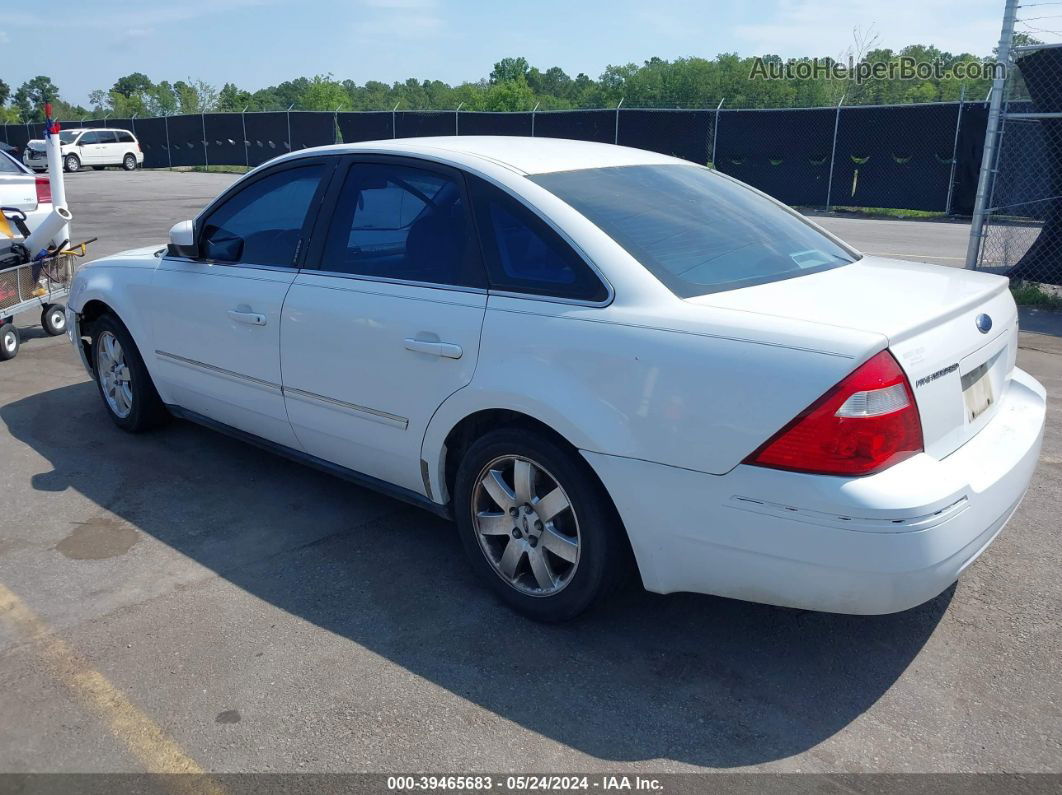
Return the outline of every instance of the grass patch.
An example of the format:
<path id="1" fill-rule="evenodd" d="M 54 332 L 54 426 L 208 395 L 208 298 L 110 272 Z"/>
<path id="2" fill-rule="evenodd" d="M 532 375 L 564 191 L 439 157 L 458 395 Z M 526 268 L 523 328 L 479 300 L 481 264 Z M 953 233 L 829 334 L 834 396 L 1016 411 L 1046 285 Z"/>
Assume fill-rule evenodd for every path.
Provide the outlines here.
<path id="1" fill-rule="evenodd" d="M 945 212 L 915 210 L 911 209 L 870 207 L 834 206 L 829 211 L 833 213 L 848 213 L 860 215 L 897 218 L 902 219 L 936 220 L 948 217 Z M 814 210 L 825 212 L 825 208 L 802 208 Z"/>
<path id="2" fill-rule="evenodd" d="M 1037 283 L 1029 282 L 1016 282 L 1011 285 L 1011 289 L 1015 302 L 1019 305 L 1036 307 L 1057 310 L 1062 310 L 1062 295 L 1047 289 Z"/>
<path id="3" fill-rule="evenodd" d="M 205 173 L 243 174 L 250 171 L 252 167 L 235 165 L 216 165 L 212 166 L 194 166 L 187 169 L 192 172 Z"/>

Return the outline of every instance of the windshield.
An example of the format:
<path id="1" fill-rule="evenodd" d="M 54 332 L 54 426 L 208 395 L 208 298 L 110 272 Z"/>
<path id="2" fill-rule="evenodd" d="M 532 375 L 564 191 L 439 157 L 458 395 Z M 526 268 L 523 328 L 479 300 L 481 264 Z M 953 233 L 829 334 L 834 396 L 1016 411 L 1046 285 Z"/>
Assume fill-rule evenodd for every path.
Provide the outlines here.
<path id="1" fill-rule="evenodd" d="M 797 216 L 735 181 L 696 165 L 669 164 L 611 167 L 533 175 L 529 178 L 568 203 L 609 235 L 678 296 L 687 297 L 789 278 L 847 264 L 857 257 Z"/>
<path id="2" fill-rule="evenodd" d="M 59 133 L 60 144 L 68 144 L 72 143 L 80 132 L 80 130 L 64 130 Z"/>

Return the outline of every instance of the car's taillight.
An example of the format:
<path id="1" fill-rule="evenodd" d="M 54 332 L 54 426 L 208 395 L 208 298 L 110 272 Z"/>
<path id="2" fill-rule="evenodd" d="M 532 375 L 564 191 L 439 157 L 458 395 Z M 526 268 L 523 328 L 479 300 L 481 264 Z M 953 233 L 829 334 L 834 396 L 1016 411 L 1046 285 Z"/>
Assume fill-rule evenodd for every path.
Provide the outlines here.
<path id="1" fill-rule="evenodd" d="M 886 350 L 867 361 L 801 413 L 746 459 L 744 463 L 808 473 L 855 476 L 875 473 L 923 450 L 921 422 L 909 382 L 894 357 Z"/>
<path id="2" fill-rule="evenodd" d="M 52 197 L 50 181 L 48 177 L 38 176 L 35 179 L 36 195 L 38 204 L 47 203 L 52 203 Z"/>

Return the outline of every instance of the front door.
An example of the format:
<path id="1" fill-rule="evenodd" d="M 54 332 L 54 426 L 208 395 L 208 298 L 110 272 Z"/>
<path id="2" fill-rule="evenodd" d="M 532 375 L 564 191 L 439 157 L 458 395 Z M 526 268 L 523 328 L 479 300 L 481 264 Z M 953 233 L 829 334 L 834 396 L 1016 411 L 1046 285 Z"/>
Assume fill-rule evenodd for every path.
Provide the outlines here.
<path id="1" fill-rule="evenodd" d="M 289 447 L 299 447 L 287 419 L 281 389 L 280 350 L 281 308 L 297 272 L 297 258 L 314 216 L 314 209 L 331 162 L 314 159 L 289 162 L 238 185 L 196 223 L 199 258 L 164 257 L 156 273 L 153 294 L 155 377 L 165 399 L 189 411 Z"/>
<path id="2" fill-rule="evenodd" d="M 457 172 L 420 161 L 382 157 L 351 162 L 333 190 L 331 226 L 314 244 L 304 270 L 294 281 L 284 306 L 281 339 L 281 363 L 288 416 L 305 450 L 316 456 L 424 495 L 425 491 L 419 451 L 426 426 L 438 406 L 451 394 L 469 383 L 475 368 L 486 301 L 485 283 L 478 246 L 472 233 L 463 181 Z"/>

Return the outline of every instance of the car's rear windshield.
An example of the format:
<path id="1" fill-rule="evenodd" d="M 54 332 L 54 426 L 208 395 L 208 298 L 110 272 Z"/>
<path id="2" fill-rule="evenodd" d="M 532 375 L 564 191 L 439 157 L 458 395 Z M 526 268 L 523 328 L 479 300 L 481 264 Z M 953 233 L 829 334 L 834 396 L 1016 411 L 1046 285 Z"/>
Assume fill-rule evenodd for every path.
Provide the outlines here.
<path id="1" fill-rule="evenodd" d="M 698 165 L 666 164 L 598 168 L 533 175 L 529 178 L 565 201 L 608 234 L 679 297 L 689 297 L 798 276 L 847 264 L 857 257 L 794 214 L 739 183 Z"/>

